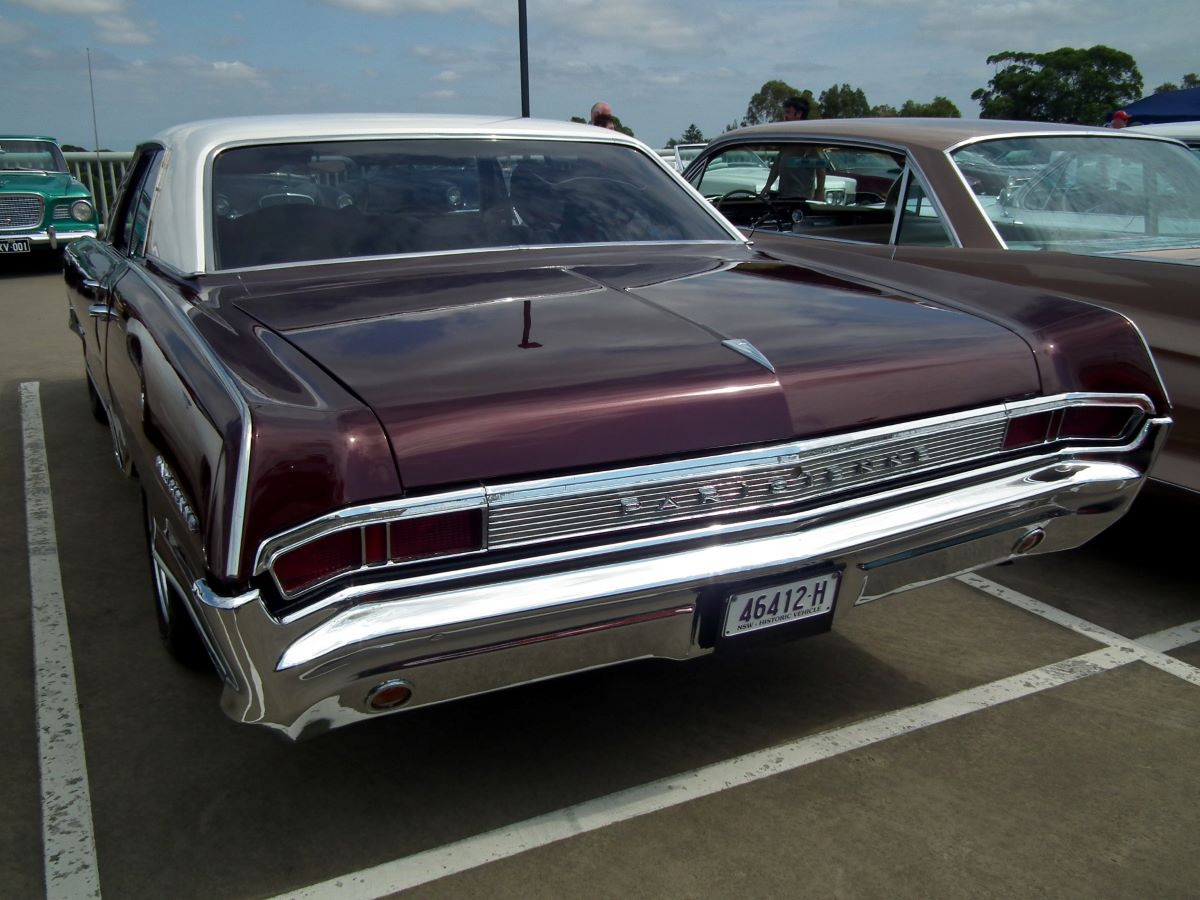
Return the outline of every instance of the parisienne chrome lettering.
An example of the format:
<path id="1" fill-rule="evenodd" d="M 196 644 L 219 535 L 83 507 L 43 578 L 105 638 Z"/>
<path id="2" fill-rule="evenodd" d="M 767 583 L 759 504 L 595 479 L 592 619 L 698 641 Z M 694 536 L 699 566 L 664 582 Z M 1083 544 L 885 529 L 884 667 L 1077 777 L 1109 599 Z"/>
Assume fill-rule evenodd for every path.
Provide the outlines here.
<path id="1" fill-rule="evenodd" d="M 784 496 L 814 487 L 834 485 L 840 481 L 866 476 L 891 474 L 923 462 L 927 454 L 923 447 L 915 446 L 849 462 L 823 466 L 808 466 L 801 464 L 777 473 L 757 488 L 740 479 L 685 488 L 651 498 L 635 495 L 628 495 L 617 498 L 621 515 L 684 511 L 714 508 L 746 499 L 757 491 L 765 499 Z"/>

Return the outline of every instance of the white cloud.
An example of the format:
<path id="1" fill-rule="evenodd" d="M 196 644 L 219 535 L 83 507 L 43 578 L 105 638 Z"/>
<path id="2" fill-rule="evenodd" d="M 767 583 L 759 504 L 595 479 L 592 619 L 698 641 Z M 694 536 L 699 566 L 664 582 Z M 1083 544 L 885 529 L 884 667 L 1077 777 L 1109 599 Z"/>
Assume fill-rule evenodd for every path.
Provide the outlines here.
<path id="1" fill-rule="evenodd" d="M 115 80 L 135 81 L 150 86 L 171 83 L 244 84 L 249 83 L 263 85 L 268 82 L 263 73 L 251 65 L 238 61 L 213 61 L 190 55 L 134 61 L 122 67 L 109 69 L 104 72 L 105 77 Z"/>
<path id="2" fill-rule="evenodd" d="M 457 91 L 450 89 L 441 89 L 429 92 L 424 95 L 426 98 L 440 100 L 447 100 L 457 97 Z"/>
<path id="3" fill-rule="evenodd" d="M 253 67 L 239 61 L 228 62 L 220 61 L 215 61 L 208 64 L 204 75 L 224 81 L 235 81 L 258 80 L 262 77 L 261 73 Z"/>
<path id="4" fill-rule="evenodd" d="M 0 44 L 14 44 L 23 45 L 29 42 L 31 35 L 31 31 L 24 26 L 4 18 L 0 16 Z"/>
<path id="5" fill-rule="evenodd" d="M 650 47 L 659 52 L 675 53 L 710 49 L 718 18 L 692 4 L 669 0 L 533 0 L 529 9 L 529 27 L 531 32 L 548 29 L 593 41 Z M 366 14 L 396 16 L 417 14 L 462 16 L 470 13 L 491 23 L 512 22 L 515 18 L 514 5 L 493 0 L 321 0 L 321 2 Z"/>
<path id="6" fill-rule="evenodd" d="M 676 53 L 702 50 L 711 45 L 712 29 L 706 24 L 715 20 L 697 12 L 695 5 L 678 5 L 668 0 L 541 0 L 537 5 L 537 14 L 545 21 L 549 21 L 563 31 L 593 40 L 650 47 L 659 52 Z"/>
<path id="7" fill-rule="evenodd" d="M 97 39 L 102 43 L 114 45 L 139 46 L 153 44 L 157 27 L 155 22 L 138 23 L 126 17 L 116 16 L 96 17 L 94 21 L 97 29 Z"/>
<path id="8" fill-rule="evenodd" d="M 435 15 L 460 15 L 465 12 L 473 12 L 490 22 L 507 21 L 515 18 L 515 11 L 506 4 L 498 4 L 492 0 L 321 0 L 324 4 L 373 15 L 397 16 L 418 14 Z"/>
<path id="9" fill-rule="evenodd" d="M 457 71 L 447 69 L 440 72 L 434 76 L 434 80 L 442 82 L 455 82 L 461 80 L 462 77 Z"/>
<path id="10" fill-rule="evenodd" d="M 41 13 L 66 15 L 99 16 L 118 14 L 125 10 L 125 0 L 10 0 L 13 4 L 25 6 Z"/>

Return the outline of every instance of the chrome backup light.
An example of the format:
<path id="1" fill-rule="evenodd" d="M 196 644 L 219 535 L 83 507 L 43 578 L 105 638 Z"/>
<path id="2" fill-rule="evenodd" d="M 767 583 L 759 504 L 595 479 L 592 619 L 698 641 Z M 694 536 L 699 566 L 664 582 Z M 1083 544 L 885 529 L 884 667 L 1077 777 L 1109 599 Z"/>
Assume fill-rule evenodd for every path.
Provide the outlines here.
<path id="1" fill-rule="evenodd" d="M 483 550 L 482 510 L 472 509 L 346 527 L 315 538 L 274 556 L 270 567 L 277 583 L 285 595 L 291 596 L 361 568 L 413 562 Z"/>
<path id="2" fill-rule="evenodd" d="M 1091 440 L 1104 441 L 1118 440 L 1130 432 L 1132 423 L 1142 417 L 1142 410 L 1131 406 L 1107 404 L 1083 404 L 1057 410 L 1043 411 L 1013 417 L 1008 422 L 1003 446 L 1006 450 L 1023 448 L 1059 441 Z"/>
<path id="3" fill-rule="evenodd" d="M 91 203 L 85 200 L 76 200 L 70 206 L 71 215 L 76 221 L 83 222 L 89 222 L 94 216 L 94 208 Z"/>

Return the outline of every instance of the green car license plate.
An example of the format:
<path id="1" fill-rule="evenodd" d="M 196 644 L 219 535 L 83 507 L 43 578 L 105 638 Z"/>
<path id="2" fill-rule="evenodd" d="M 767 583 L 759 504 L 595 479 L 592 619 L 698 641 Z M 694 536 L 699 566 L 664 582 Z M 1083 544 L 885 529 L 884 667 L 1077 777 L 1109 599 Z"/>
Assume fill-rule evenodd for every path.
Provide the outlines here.
<path id="1" fill-rule="evenodd" d="M 827 613 L 833 609 L 839 582 L 839 571 L 828 572 L 781 582 L 768 586 L 733 594 L 728 600 L 724 625 L 724 636 L 733 636 Z"/>
<path id="2" fill-rule="evenodd" d="M 0 253 L 26 253 L 31 252 L 31 245 L 29 239 L 4 239 L 0 238 Z"/>

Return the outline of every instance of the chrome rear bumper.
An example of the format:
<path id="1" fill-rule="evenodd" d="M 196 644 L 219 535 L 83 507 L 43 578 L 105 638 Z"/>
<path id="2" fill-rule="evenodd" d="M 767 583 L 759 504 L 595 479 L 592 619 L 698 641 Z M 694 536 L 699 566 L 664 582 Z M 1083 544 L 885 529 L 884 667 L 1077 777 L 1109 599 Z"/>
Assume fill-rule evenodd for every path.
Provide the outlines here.
<path id="1" fill-rule="evenodd" d="M 390 583 L 357 598 L 352 605 L 332 604 L 282 622 L 268 612 L 257 592 L 224 598 L 197 581 L 190 595 L 191 609 L 227 682 L 221 704 L 233 719 L 277 729 L 295 740 L 377 714 L 366 698 L 380 684 L 402 682 L 413 689 L 407 709 L 630 660 L 653 657 L 681 660 L 713 652 L 702 638 L 702 618 L 713 615 L 712 595 L 745 581 L 820 566 L 843 570 L 834 621 L 864 602 L 1029 553 L 1076 548 L 1123 515 L 1144 481 L 1146 468 L 1168 430 L 1170 419 L 1155 419 L 1124 452 L 1104 454 L 1068 452 L 923 484 L 923 494 L 904 489 L 830 507 L 788 531 L 743 535 L 720 543 L 619 560 L 596 560 L 569 570 L 509 575 L 466 586 L 440 584 L 415 594 Z"/>

